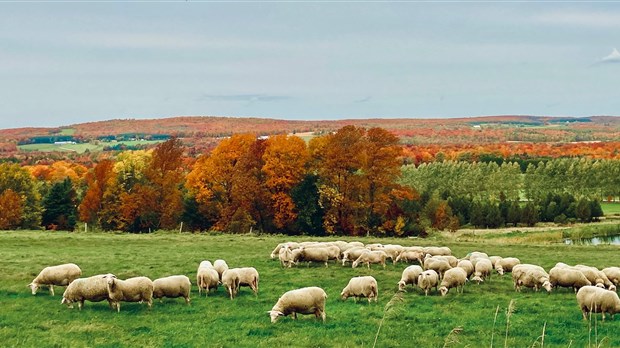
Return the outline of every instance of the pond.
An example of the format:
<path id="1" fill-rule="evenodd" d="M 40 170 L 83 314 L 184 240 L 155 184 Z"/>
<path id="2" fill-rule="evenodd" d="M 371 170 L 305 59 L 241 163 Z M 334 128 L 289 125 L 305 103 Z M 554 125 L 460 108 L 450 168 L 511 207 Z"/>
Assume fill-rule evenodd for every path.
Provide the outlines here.
<path id="1" fill-rule="evenodd" d="M 586 245 L 596 245 L 603 244 L 620 245 L 620 235 L 613 236 L 606 236 L 589 238 L 581 239 L 565 239 L 564 242 L 565 244 Z"/>

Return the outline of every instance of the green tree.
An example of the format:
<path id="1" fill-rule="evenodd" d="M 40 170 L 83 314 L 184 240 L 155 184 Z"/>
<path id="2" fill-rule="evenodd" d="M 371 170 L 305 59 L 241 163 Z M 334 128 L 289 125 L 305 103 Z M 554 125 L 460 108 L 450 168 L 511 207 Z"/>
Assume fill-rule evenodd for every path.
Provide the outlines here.
<path id="1" fill-rule="evenodd" d="M 575 209 L 575 216 L 582 222 L 587 222 L 591 221 L 591 210 L 589 201 L 585 198 L 581 198 L 577 203 Z"/>
<path id="2" fill-rule="evenodd" d="M 26 229 L 35 229 L 40 228 L 42 208 L 41 205 L 41 196 L 38 190 L 39 186 L 29 171 L 21 167 L 17 164 L 3 163 L 0 166 L 0 195 L 9 189 L 20 197 L 21 201 L 22 213 L 19 219 L 18 227 Z"/>
<path id="3" fill-rule="evenodd" d="M 74 188 L 70 179 L 66 178 L 65 180 L 53 184 L 48 194 L 43 201 L 42 225 L 47 229 L 73 231 L 76 225 L 77 207 L 76 193 Z"/>
<path id="4" fill-rule="evenodd" d="M 529 202 L 528 202 L 521 212 L 521 221 L 527 225 L 528 226 L 533 227 L 539 220 L 539 215 L 538 210 L 534 204 L 535 203 Z"/>

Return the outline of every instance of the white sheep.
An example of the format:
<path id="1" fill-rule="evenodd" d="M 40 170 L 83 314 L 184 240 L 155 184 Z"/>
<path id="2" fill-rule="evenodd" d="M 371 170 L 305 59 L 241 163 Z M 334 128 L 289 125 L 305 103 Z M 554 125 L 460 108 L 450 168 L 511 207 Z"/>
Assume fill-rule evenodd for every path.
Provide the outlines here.
<path id="1" fill-rule="evenodd" d="M 465 284 L 467 280 L 467 272 L 463 269 L 459 267 L 455 267 L 446 271 L 440 285 L 439 291 L 443 297 L 448 293 L 450 288 L 456 288 L 458 293 L 459 286 L 461 290 L 460 292 L 463 293 Z"/>
<path id="2" fill-rule="evenodd" d="M 532 264 L 520 264 L 513 267 L 512 274 L 513 283 L 515 290 L 516 290 L 518 286 L 517 281 L 522 275 L 528 272 L 530 272 L 530 270 L 535 270 L 538 272 L 542 272 L 546 273 L 546 271 L 540 266 Z"/>
<path id="3" fill-rule="evenodd" d="M 576 293 L 580 288 L 584 286 L 588 286 L 593 285 L 586 277 L 582 272 L 577 269 L 570 267 L 552 267 L 549 272 L 549 280 L 552 287 L 562 287 L 573 288 Z"/>
<path id="4" fill-rule="evenodd" d="M 605 321 L 605 313 L 610 314 L 613 320 L 614 313 L 620 313 L 620 298 L 616 292 L 604 289 L 594 286 L 585 286 L 580 288 L 576 296 L 578 304 L 582 312 L 584 320 L 587 320 L 587 315 L 590 313 L 602 313 L 602 320 Z"/>
<path id="5" fill-rule="evenodd" d="M 425 296 L 427 296 L 430 289 L 434 287 L 436 291 L 439 283 L 439 276 L 437 272 L 431 269 L 430 269 L 421 273 L 418 279 L 418 287 L 425 291 Z"/>
<path id="6" fill-rule="evenodd" d="M 306 266 L 309 266 L 310 262 L 323 262 L 326 268 L 328 265 L 328 261 L 332 252 L 326 248 L 322 247 L 300 247 L 299 261 L 304 261 L 308 262 Z"/>
<path id="7" fill-rule="evenodd" d="M 79 310 L 81 310 L 85 300 L 92 302 L 99 302 L 105 300 L 107 300 L 112 309 L 112 304 L 109 298 L 107 286 L 107 277 L 112 277 L 115 275 L 109 274 L 101 274 L 85 278 L 80 278 L 76 279 L 68 285 L 63 294 L 63 299 L 61 300 L 61 304 L 66 304 L 69 308 L 73 308 L 73 303 L 77 301 Z"/>
<path id="8" fill-rule="evenodd" d="M 239 275 L 236 269 L 228 269 L 223 273 L 222 278 L 222 284 L 225 288 L 230 297 L 232 301 L 237 294 L 239 289 L 240 283 Z"/>
<path id="9" fill-rule="evenodd" d="M 477 281 L 478 283 L 482 282 L 488 278 L 490 278 L 493 268 L 492 264 L 490 259 L 479 258 L 474 266 L 474 276 L 471 281 Z"/>
<path id="10" fill-rule="evenodd" d="M 215 260 L 213 264 L 213 268 L 217 271 L 219 278 L 220 282 L 222 277 L 223 272 L 229 268 L 225 260 L 219 259 L 217 260 Z"/>
<path id="11" fill-rule="evenodd" d="M 443 277 L 443 275 L 447 270 L 452 268 L 448 262 L 448 261 L 441 259 L 433 257 L 429 257 L 424 260 L 424 269 L 427 270 L 431 269 L 437 272 L 440 277 Z"/>
<path id="12" fill-rule="evenodd" d="M 272 259 L 276 259 L 275 258 L 279 253 L 282 247 L 286 245 L 288 243 L 279 243 L 273 250 L 270 255 L 271 260 Z"/>
<path id="13" fill-rule="evenodd" d="M 368 249 L 364 247 L 354 247 L 347 250 L 343 253 L 342 261 L 342 265 L 345 266 L 346 262 L 349 261 L 353 262 L 354 261 L 363 253 L 367 251 L 368 251 Z"/>
<path id="14" fill-rule="evenodd" d="M 54 297 L 54 285 L 59 286 L 67 286 L 74 280 L 80 277 L 82 273 L 81 269 L 76 264 L 71 263 L 45 267 L 34 279 L 31 283 L 27 285 L 31 290 L 33 296 L 37 291 L 40 286 L 48 286 L 50 294 Z"/>
<path id="15" fill-rule="evenodd" d="M 191 284 L 190 280 L 187 276 L 183 275 L 174 275 L 166 277 L 160 278 L 153 281 L 153 298 L 160 299 L 164 297 L 173 298 L 183 297 L 188 305 L 191 301 L 190 296 L 191 288 Z"/>
<path id="16" fill-rule="evenodd" d="M 304 314 L 315 314 L 317 320 L 320 316 L 324 322 L 326 318 L 325 307 L 325 303 L 327 296 L 326 292 L 322 289 L 318 287 L 307 287 L 288 291 L 281 296 L 271 310 L 267 312 L 270 315 L 272 324 L 276 322 L 279 316 L 286 316 L 292 314 L 295 319 L 297 319 L 297 313 Z"/>
<path id="17" fill-rule="evenodd" d="M 293 263 L 293 253 L 291 249 L 287 246 L 283 246 L 285 247 L 280 248 L 278 255 L 279 260 L 281 264 L 281 267 L 288 267 L 290 268 Z"/>
<path id="18" fill-rule="evenodd" d="M 370 263 L 377 264 L 381 264 L 385 270 L 386 265 L 385 261 L 387 257 L 386 253 L 382 251 L 376 250 L 378 251 L 367 251 L 361 254 L 352 264 L 352 268 L 356 268 L 360 264 L 366 264 L 368 269 L 370 269 Z"/>
<path id="19" fill-rule="evenodd" d="M 394 263 L 396 263 L 400 261 L 403 261 L 408 263 L 416 261 L 422 266 L 425 254 L 423 251 L 415 250 L 403 250 L 396 258 Z"/>
<path id="20" fill-rule="evenodd" d="M 620 267 L 607 267 L 609 268 L 604 268 L 602 271 L 615 286 L 620 286 Z"/>
<path id="21" fill-rule="evenodd" d="M 448 256 L 452 255 L 451 249 L 447 247 L 434 247 L 430 246 L 432 247 L 424 247 L 424 252 L 433 256 Z"/>
<path id="22" fill-rule="evenodd" d="M 502 259 L 502 257 L 500 256 L 495 255 L 493 256 L 489 256 L 489 260 L 491 261 L 492 265 L 495 265 L 498 260 Z"/>
<path id="23" fill-rule="evenodd" d="M 233 268 L 237 273 L 239 277 L 239 286 L 246 286 L 251 288 L 255 295 L 259 294 L 258 293 L 259 287 L 259 274 L 257 270 L 253 267 L 244 267 L 240 268 Z"/>
<path id="24" fill-rule="evenodd" d="M 199 268 L 213 268 L 213 264 L 208 260 L 203 260 L 199 265 L 198 269 Z"/>
<path id="25" fill-rule="evenodd" d="M 382 245 L 384 246 L 378 250 L 380 250 L 385 252 L 388 258 L 392 260 L 393 264 L 396 264 L 397 260 L 397 259 L 404 249 L 402 246 L 393 244 L 388 244 L 386 245 Z"/>
<path id="26" fill-rule="evenodd" d="M 502 275 L 506 272 L 512 272 L 512 269 L 517 265 L 521 263 L 519 259 L 514 257 L 508 257 L 506 258 L 501 258 L 496 261 L 493 264 L 498 274 Z"/>
<path id="27" fill-rule="evenodd" d="M 473 264 L 468 260 L 459 260 L 458 264 L 457 262 L 457 267 L 459 267 L 465 270 L 467 274 L 467 278 L 468 278 L 473 274 L 475 269 L 474 268 Z"/>
<path id="28" fill-rule="evenodd" d="M 152 307 L 152 302 L 154 287 L 153 282 L 147 277 L 135 277 L 124 280 L 118 279 L 113 276 L 106 276 L 107 284 L 108 296 L 111 302 L 112 309 L 116 308 L 118 313 L 120 310 L 120 302 L 146 302 L 149 309 Z"/>
<path id="29" fill-rule="evenodd" d="M 520 292 L 522 287 L 534 288 L 537 292 L 541 287 L 546 289 L 550 293 L 552 288 L 548 273 L 540 266 L 525 264 L 514 266 L 512 274 L 513 281 L 516 291 Z"/>
<path id="30" fill-rule="evenodd" d="M 423 271 L 422 267 L 418 265 L 411 265 L 403 270 L 400 281 L 398 283 L 399 291 L 406 291 L 405 288 L 408 283 L 414 286 L 417 285 L 418 277 Z"/>
<path id="31" fill-rule="evenodd" d="M 200 297 L 202 290 L 205 290 L 205 296 L 208 296 L 208 292 L 212 289 L 218 290 L 219 280 L 219 274 L 214 268 L 210 267 L 199 267 L 197 274 L 197 284 L 199 292 Z"/>
<path id="32" fill-rule="evenodd" d="M 375 278 L 371 276 L 360 276 L 351 278 L 349 282 L 346 287 L 342 290 L 341 294 L 341 298 L 344 300 L 349 299 L 347 298 L 353 296 L 356 303 L 359 297 L 367 297 L 369 304 L 373 298 L 376 303 L 378 299 L 378 287 L 377 282 Z"/>
<path id="33" fill-rule="evenodd" d="M 609 290 L 616 291 L 616 287 L 608 278 L 605 273 L 599 270 L 595 267 L 583 265 L 575 265 L 574 267 L 582 272 L 591 283 L 596 286 L 606 288 Z"/>

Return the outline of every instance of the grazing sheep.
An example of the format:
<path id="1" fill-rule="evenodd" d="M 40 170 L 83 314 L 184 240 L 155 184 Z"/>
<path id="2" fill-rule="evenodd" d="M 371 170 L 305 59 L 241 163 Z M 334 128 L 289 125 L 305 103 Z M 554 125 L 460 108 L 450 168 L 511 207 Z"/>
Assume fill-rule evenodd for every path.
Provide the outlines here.
<path id="1" fill-rule="evenodd" d="M 162 278 L 159 278 L 153 281 L 153 299 L 160 299 L 164 297 L 173 298 L 183 297 L 188 305 L 191 301 L 190 296 L 191 288 L 191 284 L 190 280 L 187 276 L 183 275 L 175 275 L 166 277 Z"/>
<path id="2" fill-rule="evenodd" d="M 223 272 L 229 268 L 227 264 L 224 260 L 220 259 L 216 260 L 215 260 L 213 264 L 213 268 L 217 271 L 219 278 L 220 282 L 222 277 Z"/>
<path id="3" fill-rule="evenodd" d="M 442 296 L 445 296 L 448 292 L 450 288 L 457 288 L 457 293 L 460 286 L 462 294 L 464 290 L 464 285 L 467 280 L 467 272 L 463 269 L 459 267 L 456 267 L 451 269 L 447 270 L 440 284 L 439 290 Z"/>
<path id="4" fill-rule="evenodd" d="M 439 255 L 433 256 L 430 254 L 426 254 L 425 259 L 428 258 L 432 257 L 438 259 L 447 261 L 450 266 L 452 267 L 456 267 L 458 263 L 459 260 L 455 257 L 451 255 Z"/>
<path id="5" fill-rule="evenodd" d="M 228 269 L 223 273 L 222 278 L 222 284 L 225 288 L 230 297 L 232 301 L 237 294 L 239 289 L 240 283 L 239 275 L 236 269 Z"/>
<path id="6" fill-rule="evenodd" d="M 616 291 L 616 287 L 608 278 L 605 273 L 599 270 L 595 267 L 582 265 L 577 265 L 573 267 L 581 271 L 592 284 L 599 287 L 606 288 L 609 290 Z"/>
<path id="7" fill-rule="evenodd" d="M 251 288 L 255 295 L 257 295 L 259 288 L 259 274 L 257 270 L 253 267 L 244 267 L 242 268 L 235 268 L 236 271 L 239 277 L 239 286 L 246 286 Z"/>
<path id="8" fill-rule="evenodd" d="M 475 269 L 471 261 L 467 260 L 459 260 L 457 267 L 459 267 L 465 270 L 467 274 L 467 278 L 468 278 L 473 274 Z"/>
<path id="9" fill-rule="evenodd" d="M 328 261 L 332 252 L 326 248 L 320 247 L 301 247 L 300 249 L 299 260 L 308 262 L 307 266 L 309 266 L 310 262 L 323 262 L 325 265 L 325 267 L 328 267 Z"/>
<path id="10" fill-rule="evenodd" d="M 431 269 L 437 272 L 440 277 L 443 277 L 443 275 L 447 270 L 452 268 L 449 263 L 445 260 L 436 258 L 434 257 L 429 257 L 431 258 L 426 258 L 424 261 L 424 269 L 427 270 Z"/>
<path id="11" fill-rule="evenodd" d="M 286 245 L 288 243 L 279 243 L 273 250 L 270 255 L 271 260 L 272 259 L 276 259 L 275 258 L 279 253 L 282 247 Z"/>
<path id="12" fill-rule="evenodd" d="M 394 262 L 395 263 L 402 261 L 407 262 L 407 263 L 416 261 L 421 265 L 423 265 L 424 255 L 426 254 L 422 251 L 412 250 L 403 250 L 397 257 Z"/>
<path id="13" fill-rule="evenodd" d="M 500 256 L 496 256 L 496 255 L 494 256 L 490 256 L 488 257 L 492 264 L 493 265 L 495 265 L 498 260 L 502 259 L 502 257 Z"/>
<path id="14" fill-rule="evenodd" d="M 430 254 L 433 256 L 448 256 L 452 255 L 451 250 L 450 248 L 446 247 L 425 247 L 424 250 L 425 253 Z"/>
<path id="15" fill-rule="evenodd" d="M 514 266 L 512 272 L 513 284 L 516 291 L 517 287 L 517 280 L 524 274 L 530 270 L 535 270 L 539 272 L 546 272 L 541 266 L 530 264 L 521 264 Z"/>
<path id="16" fill-rule="evenodd" d="M 112 309 L 112 304 L 108 294 L 107 283 L 107 278 L 115 276 L 111 274 L 101 274 L 85 278 L 80 278 L 76 279 L 68 285 L 63 294 L 63 299 L 61 300 L 61 304 L 66 304 L 69 308 L 73 308 L 73 303 L 77 301 L 79 310 L 81 310 L 85 300 L 93 302 L 99 302 L 105 300 L 107 300 Z"/>
<path id="17" fill-rule="evenodd" d="M 620 267 L 607 267 L 609 268 L 604 268 L 602 271 L 608 278 L 616 287 L 620 285 Z"/>
<path id="18" fill-rule="evenodd" d="M 293 261 L 293 253 L 291 249 L 286 246 L 285 246 L 281 248 L 280 249 L 278 255 L 279 260 L 281 264 L 281 267 L 288 267 L 290 268 L 294 262 Z"/>
<path id="19" fill-rule="evenodd" d="M 351 278 L 349 282 L 346 287 L 342 290 L 341 294 L 341 298 L 345 300 L 349 297 L 353 296 L 356 303 L 359 297 L 367 297 L 369 304 L 373 298 L 376 303 L 378 299 L 378 287 L 377 282 L 375 278 L 371 276 L 360 276 Z"/>
<path id="20" fill-rule="evenodd" d="M 490 259 L 486 259 L 482 258 L 477 260 L 479 261 L 474 265 L 474 276 L 471 281 L 477 281 L 479 285 L 479 283 L 484 281 L 488 277 L 490 278 L 493 267 Z"/>
<path id="21" fill-rule="evenodd" d="M 369 250 L 364 247 L 353 247 L 353 248 L 346 250 L 343 254 L 342 261 L 342 265 L 345 266 L 346 262 L 349 261 L 353 262 L 354 261 L 361 256 L 361 254 Z"/>
<path id="22" fill-rule="evenodd" d="M 489 258 L 488 254 L 483 252 L 473 251 L 465 256 L 463 259 L 466 259 L 471 261 L 471 258 L 476 258 L 476 257 L 480 258 L 480 257 L 489 259 Z"/>
<path id="23" fill-rule="evenodd" d="M 378 251 L 367 251 L 361 254 L 352 264 L 352 268 L 356 268 L 360 263 L 366 264 L 368 269 L 370 269 L 370 263 L 377 264 L 381 264 L 385 270 L 385 266 L 386 268 L 385 260 L 387 256 L 385 252 L 376 250 Z"/>
<path id="24" fill-rule="evenodd" d="M 437 292 L 437 288 L 439 281 L 439 276 L 437 272 L 431 269 L 430 269 L 421 273 L 418 279 L 418 287 L 425 291 L 425 296 L 427 296 L 430 289 L 434 287 Z"/>
<path id="25" fill-rule="evenodd" d="M 552 287 L 549 280 L 549 276 L 546 271 L 539 266 L 533 265 L 522 265 L 517 266 L 513 268 L 512 276 L 516 292 L 520 292 L 523 286 L 530 288 L 534 288 L 535 291 L 538 291 L 541 287 L 546 289 L 548 293 L 551 292 Z"/>
<path id="26" fill-rule="evenodd" d="M 387 257 L 388 258 L 392 260 L 393 264 L 396 264 L 397 260 L 397 259 L 404 249 L 402 246 L 393 244 L 386 244 L 388 245 L 384 245 L 383 248 L 378 249 L 386 253 Z"/>
<path id="27" fill-rule="evenodd" d="M 297 318 L 297 313 L 304 314 L 315 314 L 317 320 L 320 316 L 324 322 L 326 318 L 325 305 L 327 295 L 324 290 L 318 287 L 307 287 L 288 291 L 281 296 L 271 310 L 267 312 L 270 315 L 272 324 L 276 322 L 279 316 L 285 316 L 293 314 L 295 320 Z"/>
<path id="28" fill-rule="evenodd" d="M 521 263 L 519 259 L 514 257 L 510 257 L 506 258 L 502 258 L 498 259 L 495 263 L 493 263 L 498 274 L 502 275 L 506 272 L 512 272 L 512 269 L 517 265 Z"/>
<path id="29" fill-rule="evenodd" d="M 208 260 L 203 260 L 205 261 L 201 261 L 198 268 L 213 268 L 213 267 L 212 263 Z"/>
<path id="30" fill-rule="evenodd" d="M 398 283 L 399 291 L 406 291 L 405 288 L 408 283 L 414 286 L 417 284 L 419 275 L 424 271 L 421 266 L 415 265 L 411 265 L 403 270 L 401 278 Z"/>
<path id="31" fill-rule="evenodd" d="M 71 263 L 46 267 L 42 270 L 40 272 L 28 286 L 31 289 L 32 295 L 36 295 L 38 288 L 43 285 L 48 286 L 50 294 L 54 297 L 54 285 L 59 286 L 67 286 L 74 280 L 80 277 L 82 273 L 81 269 L 76 264 Z"/>
<path id="32" fill-rule="evenodd" d="M 610 314 L 613 320 L 614 313 L 620 313 L 620 298 L 616 292 L 604 289 L 594 286 L 585 286 L 580 288 L 576 296 L 579 307 L 581 308 L 584 320 L 587 320 L 587 315 L 590 313 L 602 313 L 602 321 L 605 321 L 605 313 Z"/>
<path id="33" fill-rule="evenodd" d="M 118 313 L 120 310 L 120 302 L 146 302 L 150 310 L 151 307 L 154 289 L 153 282 L 147 277 L 135 277 L 124 280 L 117 279 L 115 276 L 106 276 L 107 283 L 108 297 L 110 298 L 112 309 L 116 308 Z"/>
<path id="34" fill-rule="evenodd" d="M 569 267 L 553 267 L 549 272 L 549 280 L 552 287 L 562 287 L 573 288 L 575 293 L 583 286 L 589 286 L 593 284 L 587 279 L 583 273 L 576 269 Z"/>
<path id="35" fill-rule="evenodd" d="M 204 289 L 205 291 L 205 296 L 208 296 L 208 292 L 212 289 L 218 290 L 219 280 L 219 274 L 214 268 L 210 267 L 202 267 L 198 269 L 197 276 L 197 284 L 199 292 L 199 297 Z"/>

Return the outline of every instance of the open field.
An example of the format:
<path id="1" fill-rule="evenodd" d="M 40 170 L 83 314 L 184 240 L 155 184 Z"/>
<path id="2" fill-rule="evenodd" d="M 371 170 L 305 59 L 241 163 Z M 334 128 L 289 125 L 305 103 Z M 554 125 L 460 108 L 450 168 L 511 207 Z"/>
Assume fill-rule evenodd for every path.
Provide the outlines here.
<path id="1" fill-rule="evenodd" d="M 603 211 L 606 216 L 613 215 L 620 215 L 620 203 L 618 202 L 601 202 L 601 207 Z"/>
<path id="2" fill-rule="evenodd" d="M 443 346 L 447 339 L 450 347 L 528 347 L 540 345 L 544 327 L 544 347 L 620 346 L 620 319 L 583 321 L 572 290 L 561 289 L 550 294 L 526 290 L 516 294 L 509 276 L 501 278 L 495 275 L 488 283 L 466 285 L 464 294 L 456 294 L 453 289 L 445 298 L 434 292 L 426 298 L 418 289 L 397 295 L 397 283 L 406 264 L 388 265 L 385 270 L 375 265 L 371 269 L 344 267 L 331 263 L 329 268 L 314 265 L 282 270 L 278 262 L 269 259 L 270 252 L 277 243 L 287 240 L 317 240 L 309 237 L 153 233 L 148 235 L 78 233 L 21 231 L 17 232 L 0 232 L 0 268 L 2 272 L 0 287 L 0 340 L 3 346 L 30 346 L 113 347 L 125 346 L 176 347 L 210 346 L 221 347 L 289 346 L 300 347 L 348 347 L 371 346 L 380 327 L 376 347 L 408 346 L 433 347 Z M 248 288 L 242 288 L 238 297 L 231 301 L 221 287 L 207 297 L 199 297 L 194 283 L 191 305 L 187 307 L 182 299 L 156 300 L 150 312 L 145 304 L 123 303 L 120 313 L 111 311 L 106 302 L 86 303 L 83 310 L 69 309 L 60 304 L 63 287 L 57 287 L 55 298 L 43 289 L 34 297 L 26 286 L 44 266 L 70 262 L 78 263 L 85 276 L 111 272 L 122 278 L 145 275 L 153 279 L 173 274 L 186 274 L 194 282 L 197 265 L 203 259 L 214 260 L 224 258 L 231 267 L 255 266 L 261 274 L 259 295 L 255 297 Z M 518 244 L 500 244 L 488 239 L 471 243 L 440 240 L 345 238 L 365 242 L 397 243 L 403 245 L 448 245 L 459 258 L 474 250 L 486 251 L 489 255 L 518 256 L 523 262 L 539 264 L 548 269 L 559 261 L 571 264 L 582 263 L 599 267 L 618 266 L 619 246 L 590 246 Z M 328 294 L 325 323 L 316 321 L 313 316 L 300 316 L 297 321 L 287 317 L 272 325 L 267 314 L 282 293 L 291 289 L 311 285 L 322 286 Z M 370 304 L 366 302 L 340 301 L 339 294 L 350 278 L 359 275 L 373 275 L 379 282 L 379 302 Z M 507 308 L 512 300 L 515 307 L 507 320 Z M 389 311 L 383 311 L 392 299 Z M 454 328 L 459 334 L 449 335 Z"/>
<path id="3" fill-rule="evenodd" d="M 34 144 L 20 145 L 19 148 L 22 151 L 60 152 L 73 152 L 82 153 L 87 150 L 91 152 L 96 151 L 102 151 L 107 146 L 124 145 L 128 146 L 157 144 L 163 141 L 159 140 L 152 140 L 146 141 L 130 141 L 108 142 L 88 143 L 66 144 Z"/>

